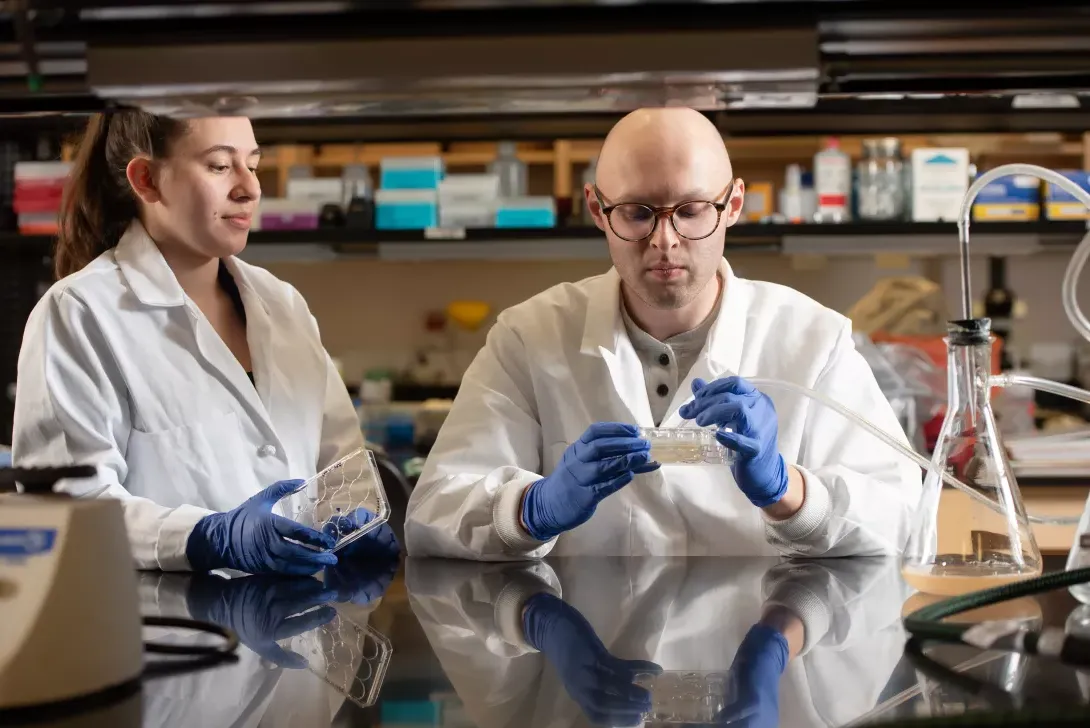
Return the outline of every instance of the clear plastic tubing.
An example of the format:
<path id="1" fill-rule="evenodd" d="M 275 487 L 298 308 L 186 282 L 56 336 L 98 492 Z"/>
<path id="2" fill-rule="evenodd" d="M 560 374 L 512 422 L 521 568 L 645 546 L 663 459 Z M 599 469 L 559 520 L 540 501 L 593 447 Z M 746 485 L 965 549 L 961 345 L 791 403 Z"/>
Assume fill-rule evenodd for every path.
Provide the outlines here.
<path id="1" fill-rule="evenodd" d="M 973 203 L 981 190 L 990 183 L 1000 178 L 1013 175 L 1029 175 L 1056 185 L 1072 195 L 1090 210 L 1090 194 L 1075 183 L 1057 172 L 1037 165 L 1015 163 L 1001 166 L 981 174 L 970 186 L 966 193 L 958 221 L 962 282 L 962 306 L 964 319 L 972 318 L 971 284 L 969 278 L 969 230 Z M 1090 233 L 1083 238 L 1072 257 L 1065 274 L 1062 291 L 1065 310 L 1072 323 L 1082 336 L 1090 342 L 1090 322 L 1078 307 L 1075 296 L 1078 276 L 1090 255 Z"/>
<path id="2" fill-rule="evenodd" d="M 1027 375 L 1006 373 L 990 377 L 989 381 L 992 386 L 1005 387 L 1023 386 L 1028 388 L 1053 394 L 1085 403 L 1090 404 L 1090 391 L 1050 380 Z"/>
<path id="3" fill-rule="evenodd" d="M 807 397 L 837 412 L 911 460 L 927 471 L 933 471 L 931 461 L 854 411 L 821 393 L 801 385 L 777 379 L 753 377 L 746 380 L 759 389 L 767 388 L 784 390 Z M 999 506 L 976 490 L 944 470 L 941 474 L 943 481 L 997 512 L 1001 512 Z M 1038 516 L 1028 515 L 1029 520 L 1036 523 L 1054 525 L 1070 525 L 1079 523 L 1079 518 Z M 1039 380 L 1058 386 L 1067 386 L 1045 380 Z M 1071 387 L 1089 397 L 1090 393 Z M 1023 379 L 1037 379 L 1030 376 Z"/>

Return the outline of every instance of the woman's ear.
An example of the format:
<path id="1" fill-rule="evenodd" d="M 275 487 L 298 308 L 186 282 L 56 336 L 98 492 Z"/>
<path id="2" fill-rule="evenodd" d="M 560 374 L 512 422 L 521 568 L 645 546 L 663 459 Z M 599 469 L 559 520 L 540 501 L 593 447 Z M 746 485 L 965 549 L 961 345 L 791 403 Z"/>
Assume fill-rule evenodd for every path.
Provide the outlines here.
<path id="1" fill-rule="evenodd" d="M 128 181 L 136 196 L 142 201 L 149 204 L 159 201 L 161 197 L 158 188 L 154 164 L 148 157 L 135 157 L 128 164 L 126 168 L 126 174 Z"/>

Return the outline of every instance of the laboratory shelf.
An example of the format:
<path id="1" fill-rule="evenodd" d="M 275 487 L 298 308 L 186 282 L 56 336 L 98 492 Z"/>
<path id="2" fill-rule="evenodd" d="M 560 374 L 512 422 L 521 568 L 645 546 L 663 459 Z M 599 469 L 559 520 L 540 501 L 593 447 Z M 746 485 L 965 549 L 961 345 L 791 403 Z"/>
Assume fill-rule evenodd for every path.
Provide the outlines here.
<path id="1" fill-rule="evenodd" d="M 592 226 L 576 226 L 556 228 L 514 229 L 448 229 L 384 231 L 331 228 L 312 230 L 256 231 L 251 234 L 247 253 L 256 260 L 279 260 L 335 258 L 345 256 L 399 260 L 424 259 L 540 259 L 597 258 L 607 254 L 602 233 Z M 746 223 L 737 225 L 727 233 L 727 252 L 843 255 L 893 253 L 928 255 L 957 255 L 957 228 L 954 223 L 856 222 L 841 224 L 780 224 Z M 1073 246 L 1087 230 L 1085 221 L 1043 221 L 1035 222 L 981 222 L 970 225 L 973 253 L 997 255 L 1020 255 Z M 0 233 L 0 256 L 18 252 L 48 254 L 53 239 L 48 236 L 22 236 L 15 233 Z"/>

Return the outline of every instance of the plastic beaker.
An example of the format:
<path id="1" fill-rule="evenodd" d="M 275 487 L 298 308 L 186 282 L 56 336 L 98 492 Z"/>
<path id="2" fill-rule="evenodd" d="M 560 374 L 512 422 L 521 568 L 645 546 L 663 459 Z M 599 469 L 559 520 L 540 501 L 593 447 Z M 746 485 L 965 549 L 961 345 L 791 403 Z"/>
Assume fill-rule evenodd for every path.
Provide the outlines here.
<path id="1" fill-rule="evenodd" d="M 949 322 L 947 329 L 947 411 L 931 461 L 935 468 L 927 473 L 902 566 L 903 577 L 914 588 L 930 594 L 955 595 L 1039 576 L 1042 569 L 1042 562 L 1009 461 L 1001 442 L 990 400 L 991 332 L 989 319 L 972 319 Z M 943 487 L 939 473 L 948 471 L 976 490 L 975 496 Z"/>

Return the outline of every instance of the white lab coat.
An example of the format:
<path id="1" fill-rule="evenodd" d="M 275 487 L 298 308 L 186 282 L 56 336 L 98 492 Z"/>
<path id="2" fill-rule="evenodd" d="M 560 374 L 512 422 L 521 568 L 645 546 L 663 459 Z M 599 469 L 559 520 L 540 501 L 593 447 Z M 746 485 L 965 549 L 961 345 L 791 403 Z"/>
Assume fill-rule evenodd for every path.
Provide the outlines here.
<path id="1" fill-rule="evenodd" d="M 588 522 L 546 543 L 535 541 L 518 525 L 519 504 L 524 487 L 553 472 L 565 449 L 596 421 L 618 421 L 653 426 L 641 364 L 621 321 L 619 275 L 612 269 L 602 276 L 556 286 L 501 314 L 468 372 L 409 503 L 406 530 L 407 549 L 412 556 L 442 556 L 495 560 L 562 555 L 855 555 L 897 553 L 907 541 L 910 517 L 921 493 L 920 468 L 837 414 L 801 396 L 769 389 L 778 415 L 778 448 L 788 463 L 797 464 L 805 480 L 806 499 L 796 516 L 773 525 L 741 493 L 727 467 L 664 466 L 660 471 L 637 476 L 631 484 L 604 500 Z M 784 286 L 737 278 L 724 260 L 719 273 L 725 282 L 719 313 L 702 352 L 670 404 L 662 427 L 682 426 L 678 408 L 691 399 L 692 379 L 710 380 L 731 374 L 781 379 L 821 390 L 906 442 L 904 434 L 865 361 L 854 348 L 849 320 Z"/>
<path id="2" fill-rule="evenodd" d="M 412 608 L 473 724 L 482 728 L 562 728 L 590 725 L 543 656 L 526 641 L 522 631 L 521 609 L 532 594 L 547 592 L 561 598 L 585 617 L 610 653 L 622 659 L 650 659 L 668 670 L 728 671 L 744 636 L 771 604 L 785 607 L 803 622 L 805 637 L 801 652 L 789 662 L 780 681 L 779 725 L 795 727 L 844 725 L 872 710 L 902 655 L 905 637 L 900 618 L 902 604 L 911 592 L 900 578 L 897 559 L 869 558 L 778 563 L 776 558 L 731 559 L 639 557 L 625 560 L 581 557 L 520 564 L 473 564 L 411 559 L 407 562 L 406 583 Z"/>
<path id="3" fill-rule="evenodd" d="M 107 485 L 104 496 L 121 498 L 129 536 L 138 568 L 187 569 L 186 542 L 196 522 L 211 512 L 229 510 L 275 481 L 309 477 L 364 444 L 358 420 L 344 385 L 321 342 L 316 323 L 298 292 L 266 271 L 230 257 L 225 261 L 242 295 L 256 386 L 193 301 L 186 295 L 159 250 L 139 222 L 134 222 L 118 244 L 80 271 L 54 284 L 34 309 L 28 321 L 19 358 L 12 458 L 20 466 L 78 463 L 98 466 L 98 482 L 76 481 L 67 486 L 82 493 Z M 285 515 L 291 515 L 291 502 L 279 506 Z"/>

